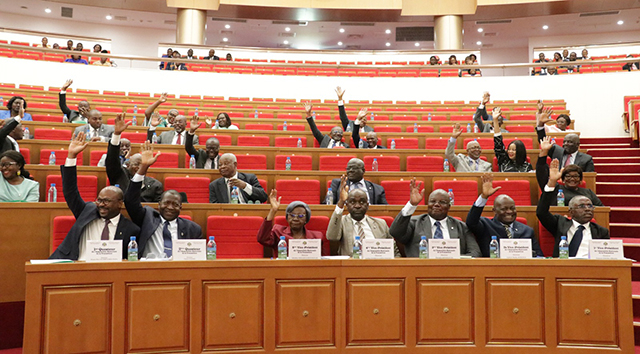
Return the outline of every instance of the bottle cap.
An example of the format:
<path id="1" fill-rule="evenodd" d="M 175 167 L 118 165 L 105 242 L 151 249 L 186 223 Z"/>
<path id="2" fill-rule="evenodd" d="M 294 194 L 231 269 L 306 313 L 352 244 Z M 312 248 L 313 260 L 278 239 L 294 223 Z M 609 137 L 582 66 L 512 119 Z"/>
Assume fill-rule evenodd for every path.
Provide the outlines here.
<path id="1" fill-rule="evenodd" d="M 136 236 L 131 236 L 130 239 L 131 241 L 135 241 L 136 240 Z"/>
<path id="2" fill-rule="evenodd" d="M 51 186 L 54 187 L 57 185 L 54 183 L 52 183 Z"/>
<path id="3" fill-rule="evenodd" d="M 214 240 L 214 236 L 209 236 L 209 240 L 212 241 Z"/>
<path id="4" fill-rule="evenodd" d="M 567 236 L 561 236 L 562 241 L 563 240 L 566 240 L 567 238 Z"/>
<path id="5" fill-rule="evenodd" d="M 422 241 L 423 240 L 426 240 L 426 236 L 421 236 Z"/>
<path id="6" fill-rule="evenodd" d="M 358 242 L 360 240 L 360 236 L 356 236 L 355 238 Z"/>
<path id="7" fill-rule="evenodd" d="M 496 240 L 497 238 L 497 236 L 491 236 L 492 240 Z"/>
<path id="8" fill-rule="evenodd" d="M 280 240 L 285 240 L 285 236 L 280 236 Z"/>
<path id="9" fill-rule="evenodd" d="M 196 156 L 192 155 L 190 156 L 193 158 Z"/>

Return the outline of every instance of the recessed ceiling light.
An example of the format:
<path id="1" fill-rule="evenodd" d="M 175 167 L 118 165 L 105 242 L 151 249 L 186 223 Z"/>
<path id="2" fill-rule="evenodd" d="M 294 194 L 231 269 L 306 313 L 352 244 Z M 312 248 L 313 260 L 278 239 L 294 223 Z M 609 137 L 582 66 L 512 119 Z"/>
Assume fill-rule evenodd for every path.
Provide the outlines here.
<path id="1" fill-rule="evenodd" d="M 390 41 L 389 43 L 388 41 L 385 45 L 388 47 L 391 45 Z"/>
<path id="2" fill-rule="evenodd" d="M 385 32 L 386 34 L 390 34 L 391 32 L 390 28 L 389 30 L 388 28 Z"/>
<path id="3" fill-rule="evenodd" d="M 542 29 L 543 27 L 543 30 L 546 30 L 550 27 L 547 25 L 543 25 Z"/>
<path id="4" fill-rule="evenodd" d="M 483 32 L 483 28 L 479 28 L 478 27 L 477 32 L 482 33 Z"/>
<path id="5" fill-rule="evenodd" d="M 106 15 L 105 19 L 106 18 L 108 20 L 112 20 L 113 17 L 110 15 Z"/>
<path id="6" fill-rule="evenodd" d="M 285 45 L 290 43 L 289 42 L 288 40 L 284 40 L 284 42 L 283 42 Z"/>
<path id="7" fill-rule="evenodd" d="M 616 23 L 619 25 L 625 24 L 624 23 L 624 21 L 620 20 Z"/>
<path id="8" fill-rule="evenodd" d="M 227 42 L 228 40 L 229 39 L 225 37 L 224 39 L 223 37 L 223 42 Z"/>
<path id="9" fill-rule="evenodd" d="M 476 44 L 478 45 L 482 45 L 482 42 L 481 41 L 477 41 Z"/>
<path id="10" fill-rule="evenodd" d="M 339 31 L 340 33 L 344 33 L 345 31 L 345 29 L 344 28 L 340 28 Z"/>
<path id="11" fill-rule="evenodd" d="M 417 47 L 420 45 L 417 41 L 414 45 Z"/>
<path id="12" fill-rule="evenodd" d="M 49 8 L 45 8 L 44 12 L 45 11 L 46 13 L 50 13 L 53 11 Z"/>
<path id="13" fill-rule="evenodd" d="M 228 25 L 227 23 L 225 26 L 226 29 L 229 29 L 230 27 L 229 23 Z"/>
<path id="14" fill-rule="evenodd" d="M 343 44 L 343 42 L 339 41 L 337 44 L 340 46 L 344 45 Z"/>
<path id="15" fill-rule="evenodd" d="M 285 30 L 285 31 L 289 32 L 291 30 L 290 27 L 286 27 Z"/>

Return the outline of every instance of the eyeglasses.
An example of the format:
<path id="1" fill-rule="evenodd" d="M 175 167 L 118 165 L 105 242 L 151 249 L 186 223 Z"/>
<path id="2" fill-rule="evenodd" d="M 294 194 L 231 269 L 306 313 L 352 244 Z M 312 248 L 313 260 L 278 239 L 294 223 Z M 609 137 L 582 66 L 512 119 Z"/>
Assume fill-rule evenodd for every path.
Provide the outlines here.
<path id="1" fill-rule="evenodd" d="M 584 209 L 591 210 L 595 209 L 595 206 L 592 204 L 580 204 L 575 206 L 574 209 Z"/>
<path id="2" fill-rule="evenodd" d="M 96 204 L 109 204 L 113 202 L 114 200 L 106 198 L 97 198 L 95 201 Z"/>
<path id="3" fill-rule="evenodd" d="M 437 204 L 441 206 L 446 206 L 450 205 L 450 201 L 442 200 L 437 201 L 431 200 L 429 200 L 428 203 L 431 204 Z"/>
<path id="4" fill-rule="evenodd" d="M 568 179 L 574 179 L 579 180 L 580 178 L 580 176 L 578 175 L 565 175 L 565 177 L 563 178 Z"/>
<path id="5" fill-rule="evenodd" d="M 306 214 L 297 214 L 289 213 L 286 215 L 288 215 L 293 218 L 303 219 L 306 218 Z"/>
<path id="6" fill-rule="evenodd" d="M 17 165 L 17 162 L 3 162 L 5 163 L 1 163 L 0 166 L 1 168 L 5 168 L 15 165 Z"/>

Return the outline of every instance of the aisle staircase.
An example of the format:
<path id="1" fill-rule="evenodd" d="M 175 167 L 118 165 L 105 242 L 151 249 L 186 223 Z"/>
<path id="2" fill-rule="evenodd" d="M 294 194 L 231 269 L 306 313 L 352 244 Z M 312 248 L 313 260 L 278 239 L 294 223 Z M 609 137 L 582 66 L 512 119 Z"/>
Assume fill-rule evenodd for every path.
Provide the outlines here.
<path id="1" fill-rule="evenodd" d="M 632 270 L 632 290 L 636 352 L 640 354 L 640 148 L 632 147 L 630 138 L 581 138 L 581 150 L 585 149 L 593 158 L 597 174 L 596 181 L 596 191 L 603 204 L 611 207 L 610 220 L 610 232 L 612 239 L 623 239 L 625 256 L 638 261 L 634 263 Z"/>

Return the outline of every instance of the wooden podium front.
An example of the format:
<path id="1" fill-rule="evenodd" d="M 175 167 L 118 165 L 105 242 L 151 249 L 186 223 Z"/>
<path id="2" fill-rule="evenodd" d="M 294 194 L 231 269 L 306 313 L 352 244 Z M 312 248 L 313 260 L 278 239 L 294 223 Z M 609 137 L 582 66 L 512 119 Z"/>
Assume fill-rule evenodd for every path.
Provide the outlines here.
<path id="1" fill-rule="evenodd" d="M 26 265 L 27 278 L 24 353 L 274 353 L 278 352 L 337 353 L 590 353 L 597 351 L 634 352 L 630 261 L 608 261 L 541 259 L 521 260 L 482 259 L 436 260 L 402 259 L 398 260 L 324 260 L 320 261 L 222 260 L 204 262 L 141 262 Z"/>

